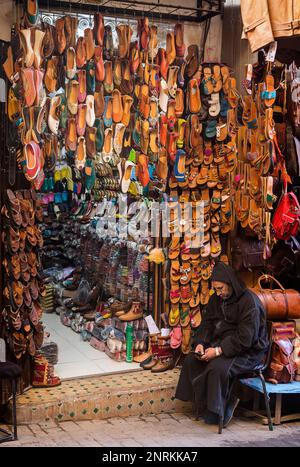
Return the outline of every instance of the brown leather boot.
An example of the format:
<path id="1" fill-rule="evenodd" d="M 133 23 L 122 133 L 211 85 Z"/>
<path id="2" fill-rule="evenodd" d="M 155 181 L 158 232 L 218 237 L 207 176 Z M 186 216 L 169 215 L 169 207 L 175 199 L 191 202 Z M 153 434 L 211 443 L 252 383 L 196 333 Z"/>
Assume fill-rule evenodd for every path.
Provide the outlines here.
<path id="1" fill-rule="evenodd" d="M 150 362 L 144 363 L 146 364 L 141 363 L 141 367 L 146 370 L 151 370 L 154 366 L 158 364 L 158 338 L 159 334 L 151 334 L 149 338 L 149 343 L 150 349 L 152 356 L 152 360 L 151 358 Z"/>
<path id="2" fill-rule="evenodd" d="M 125 314 L 119 317 L 120 320 L 123 321 L 131 321 L 142 318 L 143 316 L 143 310 L 140 302 L 132 302 L 132 305 L 129 311 Z"/>
<path id="3" fill-rule="evenodd" d="M 151 367 L 151 372 L 156 373 L 158 373 L 166 371 L 166 370 L 174 368 L 174 363 L 173 354 L 172 350 L 170 346 L 170 336 L 158 336 L 158 361 L 155 366 Z"/>

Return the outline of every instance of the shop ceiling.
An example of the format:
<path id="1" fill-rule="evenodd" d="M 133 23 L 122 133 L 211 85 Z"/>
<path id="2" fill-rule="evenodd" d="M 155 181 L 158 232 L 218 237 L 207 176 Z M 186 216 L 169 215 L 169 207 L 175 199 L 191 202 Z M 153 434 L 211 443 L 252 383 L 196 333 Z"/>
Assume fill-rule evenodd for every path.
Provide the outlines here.
<path id="1" fill-rule="evenodd" d="M 39 5 L 41 9 L 51 10 L 53 12 L 59 12 L 59 11 L 79 13 L 92 13 L 99 12 L 105 15 L 130 17 L 134 16 L 139 17 L 143 16 L 151 18 L 157 18 L 163 20 L 174 21 L 203 22 L 215 16 L 223 14 L 224 4 L 225 0 L 172 0 L 137 0 L 87 0 L 59 1 L 39 0 Z"/>

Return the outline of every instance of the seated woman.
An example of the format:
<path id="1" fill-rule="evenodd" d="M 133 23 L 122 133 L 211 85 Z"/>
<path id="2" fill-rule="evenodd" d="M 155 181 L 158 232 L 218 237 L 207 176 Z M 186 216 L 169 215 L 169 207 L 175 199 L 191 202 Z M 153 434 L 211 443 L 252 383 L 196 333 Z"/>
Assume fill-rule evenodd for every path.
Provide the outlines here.
<path id="1" fill-rule="evenodd" d="M 220 415 L 223 419 L 223 427 L 227 426 L 239 401 L 235 396 L 229 394 L 230 382 L 231 378 L 254 369 L 263 360 L 268 348 L 268 336 L 265 310 L 258 297 L 242 284 L 231 267 L 219 261 L 214 267 L 211 280 L 214 291 L 203 314 L 203 319 L 195 334 L 192 345 L 194 352 L 188 354 L 184 362 L 177 387 L 175 397 L 181 400 L 194 402 L 197 408 L 204 412 L 204 421 L 209 424 L 218 424 Z"/>

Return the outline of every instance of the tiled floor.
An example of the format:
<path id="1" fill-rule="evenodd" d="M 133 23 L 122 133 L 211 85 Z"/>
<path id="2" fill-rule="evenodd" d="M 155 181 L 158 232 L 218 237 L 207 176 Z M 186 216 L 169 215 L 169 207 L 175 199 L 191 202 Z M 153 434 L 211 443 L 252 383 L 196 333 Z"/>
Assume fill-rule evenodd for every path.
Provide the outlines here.
<path id="1" fill-rule="evenodd" d="M 87 342 L 82 341 L 80 334 L 75 333 L 72 329 L 61 324 L 59 316 L 54 313 L 43 313 L 43 321 L 46 331 L 50 332 L 50 340 L 58 344 L 58 363 L 55 367 L 55 372 L 62 380 L 66 379 L 123 372 L 137 370 L 142 370 L 137 363 L 117 362 L 108 357 L 105 353 L 95 349 Z"/>

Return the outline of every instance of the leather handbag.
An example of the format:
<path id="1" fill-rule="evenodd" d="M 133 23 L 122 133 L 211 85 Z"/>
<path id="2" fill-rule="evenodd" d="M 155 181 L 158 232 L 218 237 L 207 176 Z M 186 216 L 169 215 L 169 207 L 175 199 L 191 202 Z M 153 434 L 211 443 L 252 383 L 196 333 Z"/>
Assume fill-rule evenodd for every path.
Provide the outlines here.
<path id="1" fill-rule="evenodd" d="M 248 237 L 246 238 L 239 236 L 233 239 L 232 246 L 232 266 L 236 271 L 240 271 L 260 269 L 263 267 L 265 262 L 263 257 L 264 247 L 264 242 L 260 241 L 255 238 Z"/>
<path id="2" fill-rule="evenodd" d="M 270 361 L 265 375 L 265 380 L 271 383 L 276 384 L 288 383 L 294 380 L 297 368 L 294 356 L 294 340 L 296 336 L 296 323 L 294 320 L 282 322 L 271 322 L 272 329 L 270 346 L 271 345 Z"/>
<path id="3" fill-rule="evenodd" d="M 293 355 L 293 346 L 292 342 L 288 339 L 281 339 L 272 342 L 271 357 L 270 363 L 267 369 L 266 373 L 265 380 L 271 383 L 276 384 L 288 383 L 294 380 L 296 370 L 296 366 Z"/>
<path id="4" fill-rule="evenodd" d="M 271 320 L 283 320 L 300 318 L 300 296 L 299 292 L 293 289 L 286 289 L 272 276 L 265 274 L 259 277 L 257 284 L 254 288 L 250 289 L 258 296 L 266 310 L 267 318 Z M 263 281 L 274 282 L 280 287 L 276 289 L 268 288 L 263 288 L 262 283 Z"/>

